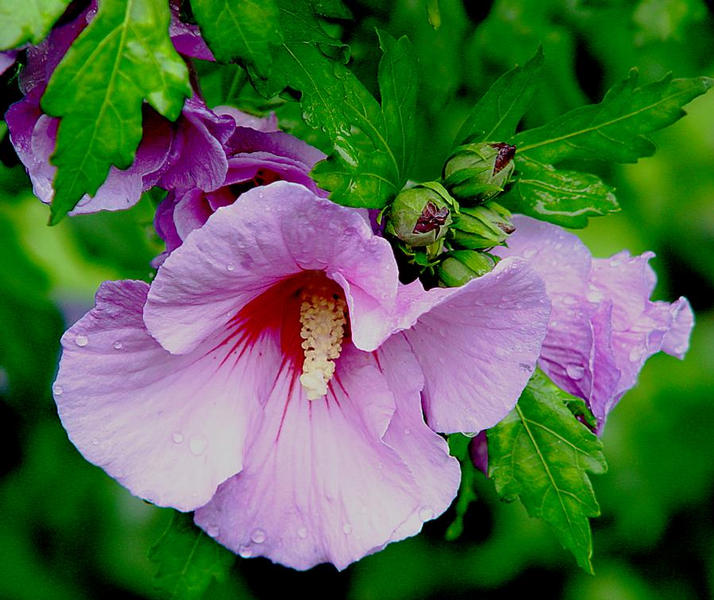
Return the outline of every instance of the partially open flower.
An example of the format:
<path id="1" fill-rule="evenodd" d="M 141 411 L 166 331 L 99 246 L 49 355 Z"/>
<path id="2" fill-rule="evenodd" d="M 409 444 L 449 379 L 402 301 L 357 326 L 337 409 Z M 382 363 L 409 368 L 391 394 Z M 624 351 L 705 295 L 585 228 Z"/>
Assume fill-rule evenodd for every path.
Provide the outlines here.
<path id="1" fill-rule="evenodd" d="M 607 416 L 627 390 L 634 386 L 645 361 L 653 354 L 660 351 L 682 358 L 687 350 L 694 317 L 688 301 L 682 297 L 672 303 L 650 300 L 657 277 L 647 262 L 655 255 L 651 251 L 635 257 L 625 250 L 607 259 L 593 258 L 585 245 L 574 235 L 556 226 L 516 214 L 514 221 L 518 231 L 509 239 L 508 248 L 498 247 L 493 252 L 502 257 L 520 257 L 526 259 L 544 280 L 553 308 L 539 365 L 557 385 L 566 391 L 585 400 L 597 419 L 599 432 L 604 426 Z"/>
<path id="2" fill-rule="evenodd" d="M 456 149 L 444 166 L 444 174 L 445 184 L 454 196 L 463 201 L 484 201 L 492 198 L 504 190 L 515 168 L 513 160 L 517 147 L 501 142 L 482 142 L 463 145 Z"/>

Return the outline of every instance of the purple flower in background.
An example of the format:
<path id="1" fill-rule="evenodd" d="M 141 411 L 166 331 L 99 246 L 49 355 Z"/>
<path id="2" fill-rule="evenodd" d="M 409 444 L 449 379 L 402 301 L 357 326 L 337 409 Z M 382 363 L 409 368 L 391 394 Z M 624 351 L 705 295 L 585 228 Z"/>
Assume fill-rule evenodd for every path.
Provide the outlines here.
<path id="1" fill-rule="evenodd" d="M 157 209 L 155 224 L 158 234 L 166 242 L 166 251 L 155 260 L 154 264 L 158 267 L 168 254 L 178 247 L 190 232 L 203 225 L 211 214 L 220 207 L 233 203 L 240 194 L 255 186 L 264 185 L 280 180 L 299 183 L 320 195 L 327 195 L 317 188 L 309 174 L 315 163 L 326 157 L 322 152 L 295 137 L 277 130 L 275 117 L 260 119 L 247 115 L 230 107 L 217 107 L 212 111 L 219 118 L 232 118 L 235 124 L 232 134 L 221 144 L 226 156 L 220 164 L 221 170 L 210 183 L 190 182 L 179 181 L 181 168 L 190 169 L 203 156 L 193 148 L 177 161 L 160 184 L 171 191 Z M 217 161 L 207 162 L 206 171 L 216 168 Z"/>
<path id="2" fill-rule="evenodd" d="M 299 177 L 286 173 L 273 179 L 286 179 L 308 184 L 306 174 L 322 154 L 286 134 L 275 133 L 266 141 L 254 137 L 265 131 L 276 132 L 275 118 L 260 119 L 231 108 L 208 109 L 200 98 L 194 97 L 187 100 L 177 122 L 173 125 L 145 104 L 143 116 L 143 136 L 132 165 L 126 171 L 111 167 L 107 178 L 93 197 L 84 196 L 70 214 L 78 214 L 126 209 L 137 203 L 143 192 L 156 185 L 171 190 L 180 190 L 172 199 L 179 203 L 189 191 L 213 191 L 222 186 L 242 182 L 239 164 L 229 166 L 229 154 L 265 151 L 268 163 L 276 151 L 283 162 L 289 162 L 297 154 L 294 164 L 280 165 L 284 172 L 298 167 L 303 174 Z M 94 8 L 89 8 L 68 24 L 54 29 L 43 43 L 27 49 L 27 64 L 20 77 L 21 88 L 26 97 L 9 108 L 6 116 L 11 140 L 31 179 L 35 195 L 45 203 L 51 203 L 54 193 L 52 185 L 56 169 L 49 161 L 55 147 L 59 120 L 42 113 L 40 99 L 54 70 L 70 46 L 94 15 Z M 170 31 L 176 49 L 185 56 L 213 60 L 212 55 L 203 41 L 197 27 L 179 22 L 174 9 Z M 187 218 L 177 218 L 178 234 L 170 228 L 165 237 L 171 245 L 175 235 L 184 236 Z M 222 196 L 220 202 L 227 203 Z"/>
<path id="3" fill-rule="evenodd" d="M 439 432 L 476 431 L 493 425 L 511 410 L 536 364 L 550 309 L 542 281 L 522 259 L 505 259 L 490 273 L 460 288 L 424 290 L 419 282 L 402 287 L 389 243 L 374 234 L 360 211 L 336 205 L 296 183 L 278 182 L 247 191 L 230 205 L 218 209 L 165 260 L 151 285 L 136 281 L 107 282 L 98 290 L 95 307 L 63 335 L 63 353 L 53 390 L 63 424 L 81 453 L 143 499 L 184 511 L 195 510 L 195 522 L 218 541 L 244 557 L 259 556 L 302 570 L 326 560 L 341 568 L 393 541 L 418 533 L 424 522 L 442 513 L 456 495 L 460 471 Z"/>
<path id="4" fill-rule="evenodd" d="M 660 350 L 682 359 L 687 350 L 694 319 L 690 305 L 684 297 L 671 303 L 649 300 L 657 279 L 648 262 L 654 255 L 651 251 L 635 257 L 624 250 L 608 259 L 593 259 L 588 249 L 577 237 L 556 226 L 517 215 L 512 221 L 518 230 L 509 239 L 509 247 L 493 250 L 501 257 L 523 257 L 543 279 L 553 307 L 539 365 L 558 386 L 570 393 L 586 400 L 598 422 L 598 431 L 602 430 L 608 414 L 627 390 L 634 386 L 645 360 Z"/>

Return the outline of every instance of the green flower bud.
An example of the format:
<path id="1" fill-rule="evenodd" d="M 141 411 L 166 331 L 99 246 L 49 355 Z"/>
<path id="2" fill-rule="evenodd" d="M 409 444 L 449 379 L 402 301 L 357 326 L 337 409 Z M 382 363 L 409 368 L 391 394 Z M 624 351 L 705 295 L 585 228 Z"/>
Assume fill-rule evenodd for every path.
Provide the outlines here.
<path id="1" fill-rule="evenodd" d="M 471 250 L 458 250 L 450 253 L 448 257 L 441 261 L 438 268 L 438 275 L 441 282 L 448 287 L 458 287 L 477 277 L 479 277 L 491 271 L 496 263 L 492 257 L 484 253 Z"/>
<path id="2" fill-rule="evenodd" d="M 461 207 L 459 214 L 451 230 L 451 238 L 454 246 L 471 249 L 483 249 L 505 244 L 507 237 L 516 230 L 510 221 L 511 213 L 494 201 L 475 207 Z"/>
<path id="3" fill-rule="evenodd" d="M 452 222 L 451 214 L 454 201 L 445 189 L 438 182 L 427 182 L 402 191 L 398 194 L 390 208 L 385 231 L 411 246 L 418 247 L 429 246 L 443 238 Z"/>
<path id="4" fill-rule="evenodd" d="M 507 184 L 515 168 L 513 160 L 517 147 L 504 143 L 482 142 L 460 146 L 445 163 L 444 170 L 445 184 L 454 195 L 460 199 L 469 199 L 477 201 L 484 201 L 492 198 L 502 191 Z"/>

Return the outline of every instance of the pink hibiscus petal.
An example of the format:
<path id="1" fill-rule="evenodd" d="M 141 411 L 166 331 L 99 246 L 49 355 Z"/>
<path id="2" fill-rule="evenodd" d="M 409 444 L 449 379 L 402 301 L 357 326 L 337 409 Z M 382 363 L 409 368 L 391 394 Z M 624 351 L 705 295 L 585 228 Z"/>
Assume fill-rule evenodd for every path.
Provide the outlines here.
<path id="1" fill-rule="evenodd" d="M 592 259 L 589 251 L 577 237 L 555 226 L 518 215 L 512 219 L 517 231 L 509 239 L 509 247 L 493 250 L 501 256 L 523 257 L 544 280 L 553 309 L 539 364 L 559 387 L 586 400 L 598 421 L 600 431 L 607 415 L 626 391 L 633 386 L 644 363 L 652 354 L 661 350 L 681 358 L 687 350 L 693 321 L 693 314 L 687 301 L 681 298 L 674 303 L 653 302 L 649 299 L 657 279 L 648 262 L 654 255 L 650 251 L 634 258 L 625 250 L 608 259 Z"/>
<path id="2" fill-rule="evenodd" d="M 419 414 L 420 373 L 408 350 L 389 349 L 383 358 L 389 365 L 384 372 L 372 356 L 350 348 L 344 351 L 328 396 L 318 401 L 308 401 L 301 387 L 286 373 L 278 379 L 266 406 L 262 429 L 256 432 L 242 472 L 221 485 L 213 500 L 195 513 L 196 523 L 227 547 L 244 557 L 261 556 L 297 569 L 306 569 L 322 562 L 332 562 L 339 570 L 365 555 L 381 549 L 387 543 L 419 532 L 423 522 L 442 512 L 452 500 L 459 485 L 458 463 L 449 457 L 445 442 L 427 428 Z"/>
<path id="3" fill-rule="evenodd" d="M 594 259 L 590 280 L 593 291 L 612 304 L 612 354 L 621 372 L 617 393 L 619 397 L 634 385 L 645 362 L 652 354 L 663 350 L 678 348 L 673 354 L 681 358 L 687 350 L 693 319 L 691 309 L 685 299 L 679 299 L 675 305 L 660 301 L 654 302 L 648 300 L 656 284 L 656 277 L 648 262 L 655 254 L 649 251 L 639 256 L 630 256 L 629 252 L 623 251 L 608 259 Z M 664 344 L 666 336 L 669 343 Z"/>
<path id="4" fill-rule="evenodd" d="M 280 363 L 278 346 L 268 338 L 255 340 L 251 352 L 243 354 L 235 344 L 226 344 L 220 337 L 209 340 L 190 355 L 172 356 L 153 340 L 144 327 L 141 315 L 149 285 L 135 280 L 104 283 L 96 295 L 96 307 L 67 331 L 63 337 L 63 354 L 53 392 L 63 424 L 73 442 L 87 460 L 101 467 L 137 495 L 159 505 L 192 510 L 206 503 L 220 483 L 242 469 L 244 442 L 248 431 L 258 428 L 261 416 L 256 398 L 263 396 Z"/>
<path id="5" fill-rule="evenodd" d="M 430 428 L 442 432 L 477 432 L 492 426 L 504 418 L 514 406 L 531 375 L 540 352 L 550 312 L 550 306 L 542 280 L 523 261 L 502 260 L 492 272 L 471 281 L 460 288 L 430 290 L 422 296 L 421 304 L 413 301 L 419 287 L 412 285 L 407 291 L 413 313 L 406 318 L 407 324 L 418 314 L 416 322 L 403 333 L 418 359 L 425 376 L 424 409 Z M 429 303 L 429 311 L 423 312 Z"/>
<path id="6" fill-rule="evenodd" d="M 192 232 L 183 244 L 169 256 L 160 268 L 150 290 L 143 316 L 149 331 L 165 348 L 174 353 L 189 353 L 210 334 L 223 326 L 251 300 L 286 278 L 308 271 L 321 271 L 344 287 L 350 310 L 352 337 L 356 344 L 370 351 L 390 334 L 389 310 L 396 303 L 397 281 L 396 265 L 388 242 L 373 235 L 361 213 L 320 198 L 302 186 L 286 182 L 276 182 L 271 185 L 252 189 L 242 195 L 237 202 L 214 213 L 203 227 Z M 381 318 L 378 337 L 370 328 Z"/>

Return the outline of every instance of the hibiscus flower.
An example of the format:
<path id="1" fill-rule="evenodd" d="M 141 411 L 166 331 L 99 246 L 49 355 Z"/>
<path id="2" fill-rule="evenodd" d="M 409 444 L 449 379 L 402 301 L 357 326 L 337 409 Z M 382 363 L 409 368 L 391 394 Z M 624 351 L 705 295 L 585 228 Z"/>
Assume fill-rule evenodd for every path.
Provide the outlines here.
<path id="1" fill-rule="evenodd" d="M 673 303 L 649 300 L 657 280 L 648 262 L 654 255 L 651 251 L 635 257 L 623 251 L 607 259 L 594 259 L 585 245 L 574 235 L 556 226 L 523 216 L 516 216 L 512 219 L 517 231 L 508 239 L 508 248 L 493 249 L 500 257 L 520 257 L 526 260 L 544 281 L 553 308 L 540 359 L 539 365 L 560 388 L 587 401 L 598 423 L 598 432 L 602 431 L 607 416 L 627 390 L 633 387 L 646 360 L 656 352 L 662 351 L 682 359 L 687 350 L 694 319 L 688 300 L 681 297 Z"/>
<path id="2" fill-rule="evenodd" d="M 295 183 L 279 182 L 245 192 L 235 203 L 218 209 L 165 260 L 151 285 L 137 281 L 106 282 L 98 290 L 95 307 L 65 333 L 59 371 L 53 390 L 62 422 L 79 451 L 138 496 L 160 505 L 195 512 L 195 522 L 219 542 L 243 556 L 261 556 L 301 570 L 326 561 L 341 568 L 393 541 L 418 533 L 424 522 L 442 513 L 454 498 L 459 484 L 459 469 L 439 432 L 476 431 L 494 425 L 511 410 L 536 365 L 550 310 L 542 281 L 522 259 L 503 259 L 494 271 L 458 289 L 424 289 L 419 282 L 402 287 L 389 243 L 374 234 L 360 211 L 338 206 Z"/>

